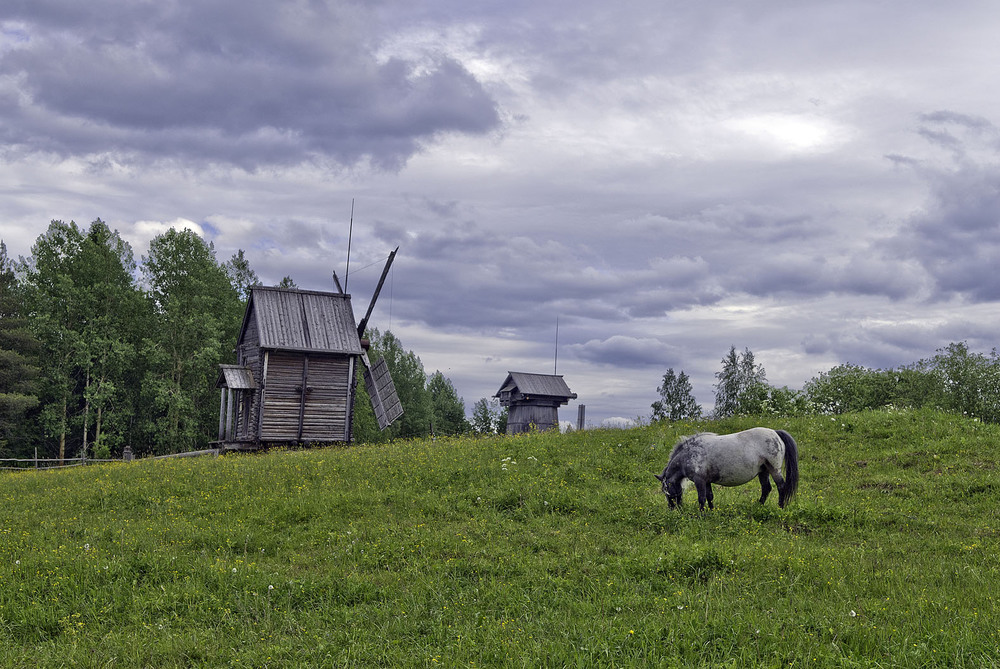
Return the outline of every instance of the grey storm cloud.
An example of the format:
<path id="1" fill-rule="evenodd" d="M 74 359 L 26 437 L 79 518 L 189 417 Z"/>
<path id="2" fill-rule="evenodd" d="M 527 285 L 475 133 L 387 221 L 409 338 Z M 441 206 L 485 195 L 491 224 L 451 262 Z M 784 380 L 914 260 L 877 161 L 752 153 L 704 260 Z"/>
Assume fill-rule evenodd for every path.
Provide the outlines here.
<path id="1" fill-rule="evenodd" d="M 592 340 L 567 347 L 567 351 L 582 360 L 615 367 L 638 368 L 654 366 L 664 366 L 675 365 L 680 358 L 676 349 L 654 338 L 639 338 L 620 335 L 614 335 L 604 340 Z"/>
<path id="2" fill-rule="evenodd" d="M 549 327 L 555 315 L 580 321 L 623 322 L 633 318 L 660 317 L 675 309 L 718 302 L 724 291 L 717 282 L 718 274 L 702 257 L 644 257 L 631 268 L 608 264 L 593 256 L 593 244 L 579 245 L 551 240 L 541 241 L 529 234 L 507 235 L 504 230 L 486 230 L 466 222 L 414 233 L 386 226 L 378 227 L 377 234 L 384 242 L 406 245 L 406 255 L 399 261 L 412 280 L 396 292 L 407 304 L 402 313 L 421 322 L 458 326 Z M 608 245 L 614 243 L 614 234 L 592 243 Z M 428 292 L 426 286 L 440 286 L 440 291 Z"/>
<path id="3" fill-rule="evenodd" d="M 935 162 L 913 159 L 904 162 L 927 185 L 928 197 L 923 207 L 906 222 L 898 234 L 884 245 L 898 258 L 914 261 L 924 269 L 931 281 L 936 299 L 947 299 L 956 294 L 977 303 L 1000 299 L 1000 275 L 995 270 L 1000 251 L 1000 130 L 988 120 L 947 111 L 940 111 L 922 115 L 918 133 L 933 145 L 946 150 L 951 160 Z"/>
<path id="4" fill-rule="evenodd" d="M 5 47 L 0 53 L 0 105 L 5 121 L 2 137 L 7 148 L 67 155 L 111 154 L 138 161 L 172 159 L 252 167 L 270 164 L 293 164 L 314 160 L 348 166 L 365 159 L 380 167 L 397 169 L 439 133 L 486 133 L 500 126 L 497 103 L 462 64 L 440 53 L 422 54 L 420 61 L 378 56 L 377 16 L 358 5 L 255 2 L 240 3 L 168 1 L 155 3 L 100 3 L 54 2 L 18 3 L 0 12 L 5 22 Z"/>

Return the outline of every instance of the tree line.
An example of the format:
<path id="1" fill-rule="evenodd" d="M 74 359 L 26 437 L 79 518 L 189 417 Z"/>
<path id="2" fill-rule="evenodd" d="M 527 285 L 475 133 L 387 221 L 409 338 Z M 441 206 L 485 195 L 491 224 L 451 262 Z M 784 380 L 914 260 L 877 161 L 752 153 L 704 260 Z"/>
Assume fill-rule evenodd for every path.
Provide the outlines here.
<path id="1" fill-rule="evenodd" d="M 967 415 L 988 422 L 1000 422 L 1000 355 L 995 348 L 988 354 L 971 351 L 966 342 L 956 342 L 938 350 L 932 357 L 890 369 L 872 369 L 848 363 L 839 365 L 810 379 L 800 391 L 768 384 L 764 367 L 756 362 L 753 352 L 748 347 L 740 354 L 733 345 L 721 362 L 721 370 L 715 374 L 715 405 L 711 416 L 717 418 L 742 415 L 799 416 L 813 414 L 838 414 L 891 407 L 902 408 L 933 408 Z M 666 372 L 658 389 L 659 399 L 652 403 L 651 420 L 677 420 L 702 418 L 702 407 L 695 401 L 689 377 L 682 371 L 676 374 L 671 367 Z"/>
<path id="2" fill-rule="evenodd" d="M 203 449 L 217 434 L 219 403 L 215 386 L 219 363 L 235 363 L 234 348 L 251 286 L 261 283 L 242 250 L 220 263 L 212 246 L 191 230 L 169 230 L 151 240 L 148 254 L 136 262 L 130 245 L 98 218 L 85 229 L 72 222 L 54 221 L 36 240 L 27 259 L 12 260 L 0 239 L 0 457 L 40 456 L 57 458 L 118 456 L 126 445 L 138 453 L 161 454 Z M 355 419 L 355 440 L 376 441 L 469 431 L 463 403 L 451 382 L 439 370 L 428 376 L 417 356 L 404 348 L 393 333 L 370 330 L 372 362 L 385 357 L 404 407 L 404 417 L 380 433 L 360 382 Z M 294 288 L 294 281 L 286 276 L 279 285 Z"/>
<path id="3" fill-rule="evenodd" d="M 86 228 L 56 220 L 36 240 L 27 259 L 12 260 L 0 239 L 0 457 L 58 457 L 116 457 L 126 445 L 139 453 L 160 454 L 202 449 L 214 438 L 218 424 L 217 365 L 236 362 L 234 348 L 251 286 L 261 283 L 242 250 L 220 263 L 212 246 L 191 230 L 168 230 L 151 241 L 148 254 L 136 262 L 130 245 L 98 218 Z M 990 422 L 1000 422 L 1000 354 L 972 352 L 964 342 L 950 344 L 928 359 L 891 369 L 872 369 L 844 363 L 809 380 L 801 390 L 771 386 L 749 347 L 740 352 L 732 345 L 716 375 L 714 416 L 835 414 L 888 407 L 932 407 L 962 413 Z M 419 358 L 391 333 L 371 328 L 366 334 L 372 343 L 369 355 L 373 361 L 385 358 L 405 411 L 401 419 L 384 431 L 378 430 L 363 384 L 359 382 L 354 421 L 356 442 L 372 442 L 450 434 L 506 432 L 506 410 L 485 397 L 473 405 L 470 419 L 451 381 L 438 370 L 428 376 Z M 653 420 L 679 420 L 703 416 L 687 374 L 667 369 L 650 413 Z M 286 275 L 279 285 L 294 288 L 294 281 Z"/>

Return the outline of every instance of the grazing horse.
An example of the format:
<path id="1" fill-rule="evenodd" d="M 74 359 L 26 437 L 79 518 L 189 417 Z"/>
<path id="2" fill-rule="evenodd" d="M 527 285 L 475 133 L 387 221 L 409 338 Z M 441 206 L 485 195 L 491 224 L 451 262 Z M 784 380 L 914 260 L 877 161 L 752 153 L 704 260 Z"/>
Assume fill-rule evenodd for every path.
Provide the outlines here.
<path id="1" fill-rule="evenodd" d="M 778 504 L 782 509 L 795 492 L 798 484 L 798 448 L 791 435 L 784 431 L 758 427 L 722 436 L 712 433 L 700 433 L 682 440 L 673 449 L 667 464 L 660 475 L 655 475 L 671 509 L 680 505 L 682 500 L 682 479 L 690 479 L 697 489 L 700 508 L 704 510 L 706 500 L 710 509 L 714 508 L 712 485 L 735 486 L 745 484 L 757 476 L 761 486 L 760 504 L 765 502 L 772 488 L 768 477 L 773 478 L 779 492 Z M 785 467 L 785 477 L 781 473 L 782 461 Z"/>

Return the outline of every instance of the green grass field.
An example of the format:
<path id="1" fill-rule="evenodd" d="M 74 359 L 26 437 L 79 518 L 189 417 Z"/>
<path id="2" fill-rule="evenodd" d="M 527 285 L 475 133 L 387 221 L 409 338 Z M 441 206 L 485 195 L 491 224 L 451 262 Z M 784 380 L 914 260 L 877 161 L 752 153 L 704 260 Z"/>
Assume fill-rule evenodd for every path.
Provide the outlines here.
<path id="1" fill-rule="evenodd" d="M 221 666 L 736 667 L 996 667 L 1000 656 L 1000 564 L 998 560 L 1000 427 L 934 412 L 878 412 L 835 417 L 750 420 L 488 439 L 457 439 L 217 458 L 187 458 L 0 475 L 0 666 L 159 667 Z M 677 438 L 703 429 L 728 433 L 758 424 L 789 430 L 800 446 L 802 478 L 797 498 L 779 511 L 775 492 L 764 508 L 757 504 L 759 485 L 716 489 L 716 511 L 699 513 L 693 489 L 681 511 L 669 511 L 655 480 Z"/>

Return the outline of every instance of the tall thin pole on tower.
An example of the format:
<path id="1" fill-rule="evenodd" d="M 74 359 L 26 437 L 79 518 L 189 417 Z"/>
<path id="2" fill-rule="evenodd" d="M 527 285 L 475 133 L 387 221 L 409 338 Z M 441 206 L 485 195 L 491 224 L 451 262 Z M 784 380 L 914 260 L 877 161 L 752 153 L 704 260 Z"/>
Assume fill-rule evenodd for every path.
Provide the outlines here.
<path id="1" fill-rule="evenodd" d="M 554 375 L 557 375 L 558 355 L 558 346 L 559 324 L 559 318 L 557 315 L 556 324 L 555 344 L 554 365 Z"/>
<path id="2" fill-rule="evenodd" d="M 351 212 L 350 216 L 349 237 L 347 256 L 347 264 L 345 272 L 344 287 L 342 292 L 346 293 L 347 292 L 349 276 L 351 247 L 353 231 L 353 217 L 355 200 L 352 198 Z"/>

